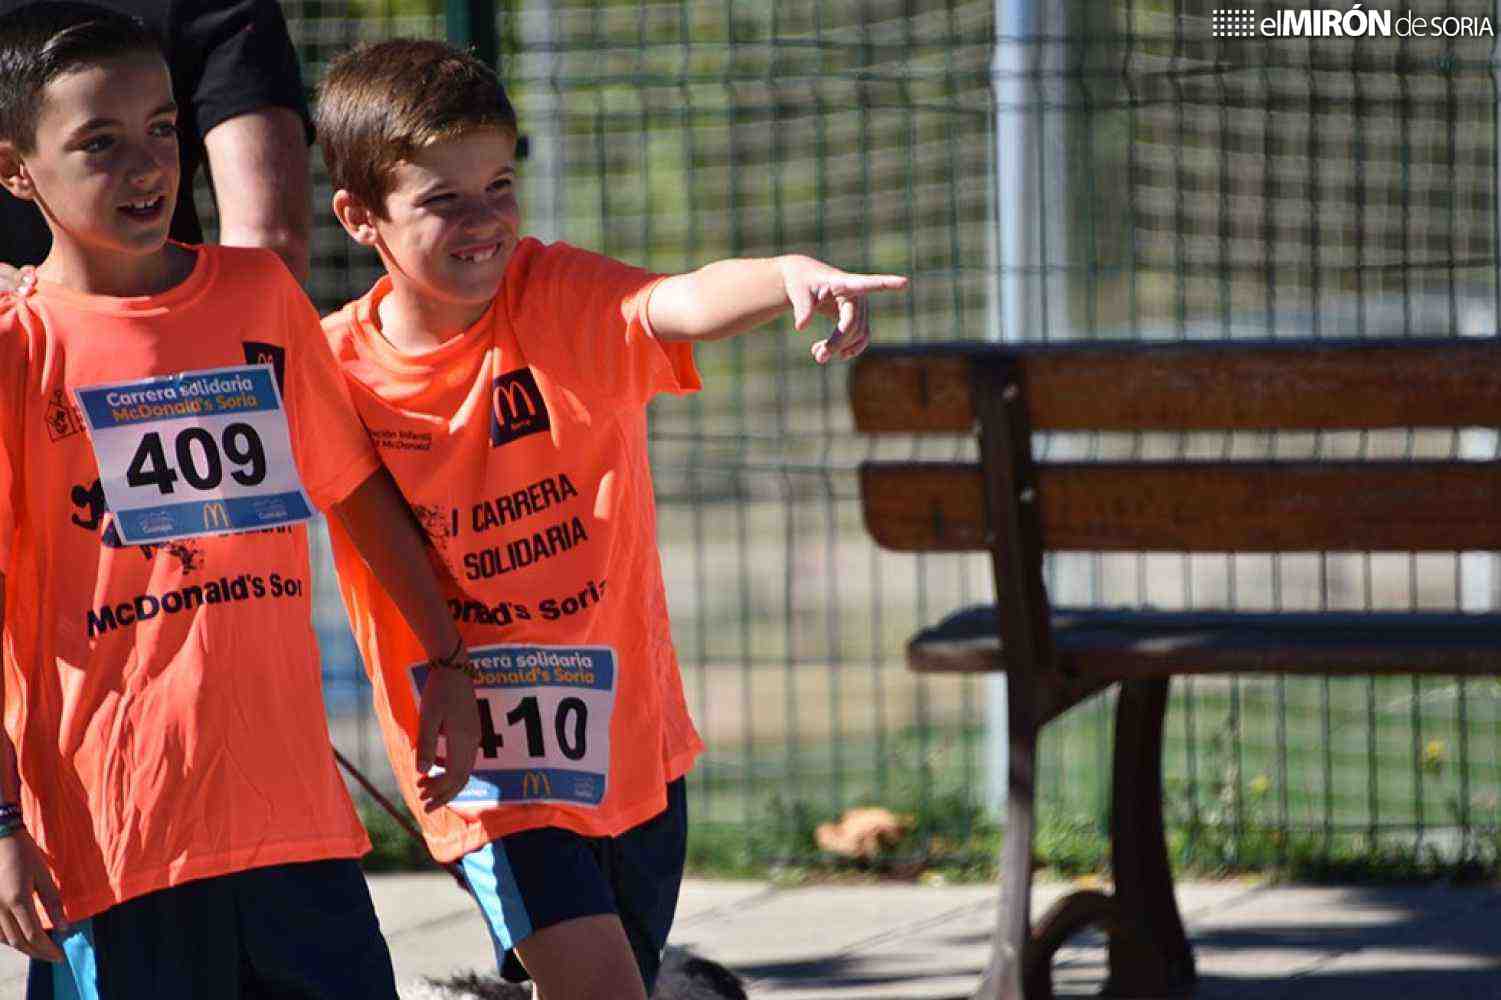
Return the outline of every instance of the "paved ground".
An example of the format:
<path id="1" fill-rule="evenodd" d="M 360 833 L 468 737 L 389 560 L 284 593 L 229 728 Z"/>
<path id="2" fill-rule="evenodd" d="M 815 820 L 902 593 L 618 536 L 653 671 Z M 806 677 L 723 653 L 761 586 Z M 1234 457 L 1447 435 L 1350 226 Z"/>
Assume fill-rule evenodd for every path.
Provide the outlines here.
<path id="1" fill-rule="evenodd" d="M 1179 899 L 1198 953 L 1201 998 L 1314 998 L 1321 1000 L 1405 1000 L 1420 992 L 1434 999 L 1501 998 L 1501 891 L 1439 888 L 1265 888 L 1234 881 L 1183 884 Z M 674 940 L 731 967 L 747 980 L 751 996 L 795 1000 L 853 1000 L 859 998 L 966 998 L 975 986 L 987 956 L 996 899 L 990 887 L 847 886 L 776 889 L 761 884 L 693 881 L 685 889 Z M 404 876 L 376 881 L 376 896 L 404 985 L 412 997 L 421 996 L 421 977 L 446 975 L 484 961 L 486 941 L 465 900 L 442 877 Z M 1098 940 L 1059 954 L 1055 976 L 1060 997 L 1094 995 L 1103 977 L 1104 950 Z M 1038 894 L 1039 910 L 1071 887 L 1047 884 Z"/>
<path id="2" fill-rule="evenodd" d="M 1420 995 L 1426 1000 L 1501 999 L 1501 890 L 1449 888 L 1263 887 L 1245 881 L 1183 883 L 1179 900 L 1197 952 L 1200 984 L 1196 997 L 1271 1000 L 1398 1000 Z M 995 900 L 989 887 L 850 886 L 779 889 L 760 884 L 694 880 L 685 886 L 674 941 L 734 968 L 747 982 L 751 996 L 788 1000 L 880 1000 L 961 1000 L 973 990 L 986 958 Z M 466 897 L 443 875 L 376 876 L 372 888 L 406 1000 L 442 997 L 425 980 L 491 968 L 488 940 Z M 1054 973 L 1060 998 L 1093 995 L 1103 976 L 1102 942 L 1086 941 L 1059 954 Z M 0 998 L 21 998 L 25 966 L 7 949 L 0 957 Z M 1043 908 L 1070 886 L 1040 885 L 1036 905 Z"/>

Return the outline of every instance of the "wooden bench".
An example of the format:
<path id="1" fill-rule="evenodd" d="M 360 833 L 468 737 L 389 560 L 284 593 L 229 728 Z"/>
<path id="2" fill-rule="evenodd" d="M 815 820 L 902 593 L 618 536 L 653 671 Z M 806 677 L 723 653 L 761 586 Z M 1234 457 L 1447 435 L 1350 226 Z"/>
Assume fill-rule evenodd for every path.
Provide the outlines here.
<path id="1" fill-rule="evenodd" d="M 1374 613 L 1181 613 L 1049 606 L 1042 559 L 1045 551 L 1297 552 L 1501 550 L 1501 465 L 1494 461 L 1033 461 L 1034 431 L 1308 431 L 1501 426 L 1501 343 L 1492 339 L 1035 345 L 955 344 L 872 349 L 850 373 L 855 426 L 864 432 L 979 434 L 978 462 L 867 461 L 859 470 L 867 529 L 882 547 L 903 552 L 990 552 L 996 605 L 962 611 L 909 641 L 908 667 L 924 672 L 1007 672 L 1010 769 L 998 923 L 991 959 L 976 997 L 1009 1000 L 1050 998 L 1052 952 L 1077 928 L 1095 923 L 1108 933 L 1109 996 L 1148 997 L 1190 993 L 1195 979 L 1193 955 L 1175 901 L 1163 827 L 1161 761 L 1163 723 L 1170 675 L 1257 672 L 1343 675 L 1385 673 L 1501 674 L 1501 615 Z M 1118 682 L 1111 816 L 1114 895 L 1079 893 L 1064 899 L 1032 933 L 1029 917 L 1037 737 L 1042 724 Z"/>

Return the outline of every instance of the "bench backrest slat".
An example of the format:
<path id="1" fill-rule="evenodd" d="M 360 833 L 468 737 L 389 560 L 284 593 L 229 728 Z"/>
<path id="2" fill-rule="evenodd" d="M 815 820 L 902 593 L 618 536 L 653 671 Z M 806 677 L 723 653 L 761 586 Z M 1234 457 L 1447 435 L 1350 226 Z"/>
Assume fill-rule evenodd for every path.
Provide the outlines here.
<path id="1" fill-rule="evenodd" d="M 967 432 L 977 417 L 972 395 L 971 358 L 1006 358 L 1016 362 L 1026 383 L 1031 427 L 1036 431 L 1135 431 L 1372 429 L 1394 427 L 1501 426 L 1501 339 L 1445 339 L 1362 341 L 1119 343 L 873 348 L 858 362 L 851 376 L 851 399 L 857 429 L 869 432 Z"/>
<path id="2" fill-rule="evenodd" d="M 1501 550 L 1501 464 L 1448 462 L 1145 463 L 1042 464 L 1036 467 L 1036 497 L 1046 549 L 1053 550 L 1130 551 L 1432 551 Z M 881 546 L 900 551 L 976 551 L 988 548 L 984 477 L 979 464 L 874 462 L 860 468 L 867 528 Z"/>

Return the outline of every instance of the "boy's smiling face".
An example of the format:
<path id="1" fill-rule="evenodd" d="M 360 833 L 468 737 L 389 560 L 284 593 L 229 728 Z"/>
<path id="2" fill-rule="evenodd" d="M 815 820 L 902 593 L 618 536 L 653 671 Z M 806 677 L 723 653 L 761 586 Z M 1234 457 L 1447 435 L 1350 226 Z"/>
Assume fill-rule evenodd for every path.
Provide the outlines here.
<path id="1" fill-rule="evenodd" d="M 112 58 L 55 77 L 44 87 L 32 149 L 23 153 L 12 146 L 3 151 L 5 186 L 15 195 L 36 202 L 47 218 L 55 240 L 52 257 L 91 272 L 119 272 L 164 247 L 180 183 L 176 114 L 168 68 L 158 54 L 137 52 Z"/>
<path id="2" fill-rule="evenodd" d="M 483 128 L 431 143 L 394 167 L 392 186 L 384 201 L 385 218 L 364 210 L 344 191 L 335 196 L 335 210 L 357 241 L 378 248 L 397 293 L 418 299 L 429 313 L 477 320 L 497 292 L 508 262 L 519 241 L 520 216 L 516 188 L 516 136 L 502 129 Z"/>

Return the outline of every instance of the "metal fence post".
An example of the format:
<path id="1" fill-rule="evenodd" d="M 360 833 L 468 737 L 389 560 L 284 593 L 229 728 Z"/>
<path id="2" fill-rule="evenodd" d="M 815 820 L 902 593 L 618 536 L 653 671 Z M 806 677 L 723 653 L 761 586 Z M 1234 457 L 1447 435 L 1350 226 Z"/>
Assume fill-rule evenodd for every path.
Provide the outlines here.
<path id="1" fill-rule="evenodd" d="M 991 73 L 996 112 L 995 149 L 996 191 L 996 272 L 995 303 L 988 339 L 1003 341 L 1022 340 L 1032 323 L 1035 306 L 1026 270 L 1035 253 L 1036 240 L 1028 208 L 1036 199 L 1035 180 L 1030 176 L 1037 141 L 1035 122 L 1025 111 L 1030 72 L 1038 56 L 1031 40 L 1040 33 L 1038 5 L 1032 0 L 995 0 L 995 48 Z M 996 674 L 986 678 L 986 799 L 991 808 L 1004 815 L 1009 761 L 1008 692 L 1005 674 Z"/>
<path id="2" fill-rule="evenodd" d="M 562 67 L 554 0 L 514 0 L 517 49 L 506 54 L 511 65 L 504 68 L 501 79 L 514 79 L 521 84 L 517 109 L 522 118 L 521 127 L 528 140 L 528 156 L 522 188 L 525 200 L 524 231 L 549 243 L 564 238 L 565 196 L 564 94 L 558 80 Z"/>
<path id="3" fill-rule="evenodd" d="M 496 17 L 496 0 L 445 0 L 445 27 L 448 41 L 456 45 L 470 47 L 477 58 L 492 67 L 497 65 L 498 49 L 495 25 Z"/>

